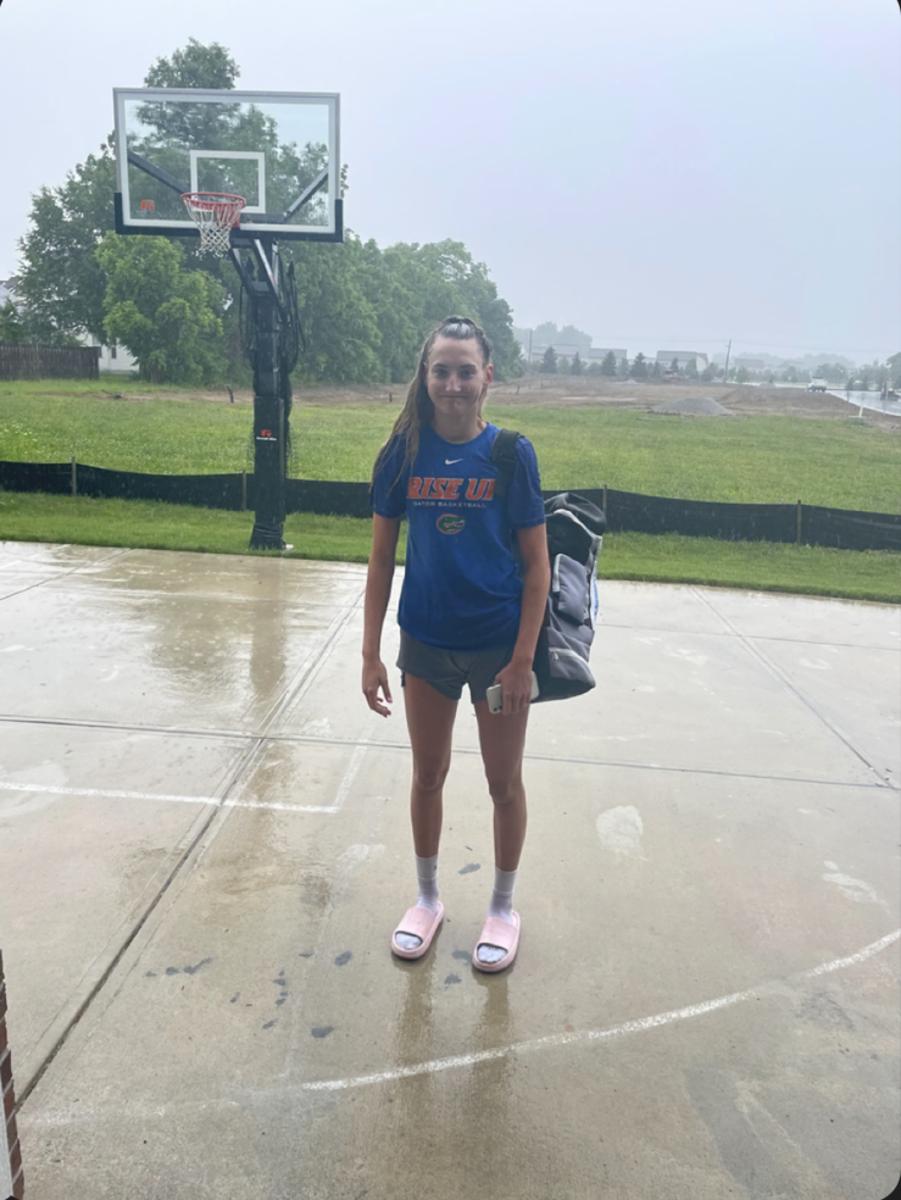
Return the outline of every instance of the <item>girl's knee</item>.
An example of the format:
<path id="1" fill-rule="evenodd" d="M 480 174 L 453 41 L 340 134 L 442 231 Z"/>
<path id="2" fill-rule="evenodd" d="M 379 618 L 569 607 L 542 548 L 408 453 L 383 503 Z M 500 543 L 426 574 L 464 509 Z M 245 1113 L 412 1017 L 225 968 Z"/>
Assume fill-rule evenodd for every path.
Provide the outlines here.
<path id="1" fill-rule="evenodd" d="M 448 762 L 438 764 L 414 764 L 413 779 L 415 785 L 419 790 L 429 792 L 441 790 L 447 777 L 449 766 Z"/>
<path id="2" fill-rule="evenodd" d="M 489 793 L 494 804 L 501 806 L 510 804 L 521 798 L 524 793 L 523 785 L 521 776 L 510 777 L 497 779 L 488 778 L 488 785 Z"/>

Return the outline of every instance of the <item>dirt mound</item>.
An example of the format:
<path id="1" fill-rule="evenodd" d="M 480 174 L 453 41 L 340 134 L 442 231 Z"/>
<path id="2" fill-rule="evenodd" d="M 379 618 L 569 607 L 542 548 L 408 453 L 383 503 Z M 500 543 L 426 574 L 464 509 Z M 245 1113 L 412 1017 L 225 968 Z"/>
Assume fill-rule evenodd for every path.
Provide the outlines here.
<path id="1" fill-rule="evenodd" d="M 734 414 L 712 397 L 682 397 L 654 407 L 650 411 L 654 413 L 677 415 L 702 416 L 730 416 Z"/>

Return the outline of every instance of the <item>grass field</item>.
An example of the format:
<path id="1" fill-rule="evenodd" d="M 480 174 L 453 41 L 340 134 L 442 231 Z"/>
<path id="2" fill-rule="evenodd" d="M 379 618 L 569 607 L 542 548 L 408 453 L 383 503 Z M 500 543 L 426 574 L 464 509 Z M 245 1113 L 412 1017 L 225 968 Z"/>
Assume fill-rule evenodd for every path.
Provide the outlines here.
<path id="1" fill-rule="evenodd" d="M 636 533 L 619 533 L 606 536 L 599 571 L 601 578 L 695 583 L 901 603 L 901 556 L 883 552 L 862 552 L 757 542 L 729 542 L 673 535 L 653 536 Z M 252 514 L 148 502 L 111 500 L 0 492 L 0 537 L 2 539 L 246 554 Z M 291 513 L 285 523 L 284 538 L 294 546 L 290 556 L 325 560 L 366 562 L 369 549 L 370 527 L 368 520 Z M 403 526 L 397 561 L 404 560 Z"/>
<path id="2" fill-rule="evenodd" d="M 555 490 L 601 486 L 662 496 L 755 503 L 803 503 L 901 513 L 901 438 L 863 422 L 801 419 L 771 415 L 692 419 L 599 407 L 558 408 L 489 404 L 489 418 L 527 433 L 537 447 L 544 486 Z M 155 473 L 192 474 L 239 471 L 251 466 L 250 413 L 248 405 L 192 400 L 187 392 L 116 381 L 113 385 L 44 381 L 37 383 L 0 384 L 0 458 L 18 461 L 68 462 L 73 456 L 86 465 Z M 292 421 L 296 475 L 307 479 L 364 480 L 399 408 L 399 391 L 392 406 L 382 397 L 333 406 L 301 398 Z M 117 386 L 123 399 L 102 394 Z"/>
<path id="3" fill-rule="evenodd" d="M 849 420 L 804 419 L 773 414 L 717 419 L 688 419 L 588 404 L 574 406 L 490 404 L 488 416 L 529 435 L 538 449 L 544 487 L 555 489 L 601 486 L 660 495 L 743 502 L 803 503 L 901 513 L 901 439 L 896 432 Z M 64 463 L 74 456 L 83 464 L 137 471 L 194 474 L 251 469 L 250 404 L 140 383 L 104 380 L 90 383 L 54 382 L 0 384 L 0 459 Z M 841 596 L 901 603 L 901 555 L 683 537 L 621 533 L 607 537 L 600 572 L 606 578 L 673 581 Z M 246 554 L 252 514 L 161 504 L 0 492 L 0 538 Z M 296 474 L 309 479 L 364 480 L 399 408 L 400 391 L 389 405 L 386 392 L 359 392 L 334 403 L 304 397 L 295 411 Z M 355 519 L 294 514 L 286 522 L 285 537 L 302 557 L 364 562 L 368 554 L 369 522 Z"/>

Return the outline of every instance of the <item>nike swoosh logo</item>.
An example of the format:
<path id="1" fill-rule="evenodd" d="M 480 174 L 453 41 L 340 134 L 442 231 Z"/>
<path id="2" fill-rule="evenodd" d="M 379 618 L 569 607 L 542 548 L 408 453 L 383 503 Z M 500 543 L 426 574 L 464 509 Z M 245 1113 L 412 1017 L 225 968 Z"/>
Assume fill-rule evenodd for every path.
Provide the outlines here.
<path id="1" fill-rule="evenodd" d="M 445 465 L 452 465 L 463 461 L 463 458 L 454 459 L 450 459 L 444 458 Z"/>

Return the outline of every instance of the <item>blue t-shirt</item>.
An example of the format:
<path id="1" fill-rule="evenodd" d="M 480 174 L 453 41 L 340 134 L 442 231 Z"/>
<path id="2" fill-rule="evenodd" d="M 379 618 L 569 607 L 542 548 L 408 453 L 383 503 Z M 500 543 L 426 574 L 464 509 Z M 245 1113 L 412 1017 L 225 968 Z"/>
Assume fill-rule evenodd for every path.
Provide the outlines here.
<path id="1" fill-rule="evenodd" d="M 396 438 L 388 447 L 376 473 L 372 491 L 373 512 L 388 518 L 408 517 L 405 577 L 399 605 L 399 625 L 418 641 L 449 649 L 472 649 L 514 643 L 518 632 L 521 605 L 522 579 L 513 536 L 514 529 L 544 524 L 545 517 L 536 456 L 531 443 L 522 435 L 516 442 L 516 465 L 505 499 L 493 495 L 498 472 L 490 453 L 499 428 L 490 422 L 472 441 L 462 444 L 445 441 L 429 426 L 422 429 L 415 463 L 401 471 L 405 441 Z"/>

